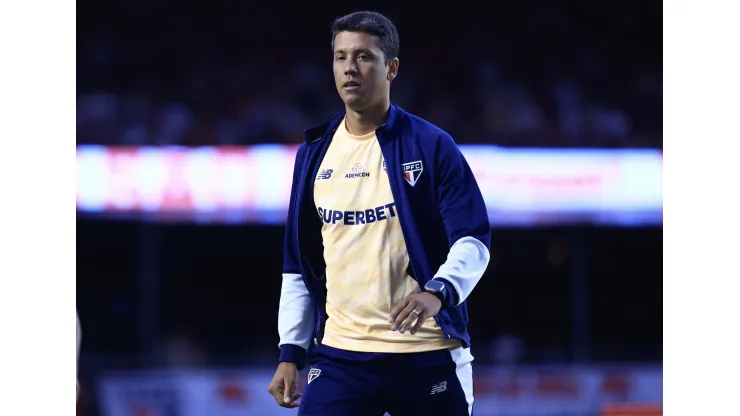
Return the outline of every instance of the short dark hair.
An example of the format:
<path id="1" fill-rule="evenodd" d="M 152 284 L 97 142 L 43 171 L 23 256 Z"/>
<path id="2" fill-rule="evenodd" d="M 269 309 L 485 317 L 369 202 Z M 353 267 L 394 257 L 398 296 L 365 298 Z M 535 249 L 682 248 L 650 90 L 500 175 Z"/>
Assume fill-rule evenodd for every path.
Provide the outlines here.
<path id="1" fill-rule="evenodd" d="M 379 47 L 385 55 L 386 62 L 394 58 L 398 57 L 400 45 L 397 29 L 390 19 L 380 13 L 371 11 L 357 11 L 334 20 L 332 24 L 332 51 L 334 48 L 334 41 L 338 33 L 346 31 L 351 32 L 365 32 L 378 38 Z"/>

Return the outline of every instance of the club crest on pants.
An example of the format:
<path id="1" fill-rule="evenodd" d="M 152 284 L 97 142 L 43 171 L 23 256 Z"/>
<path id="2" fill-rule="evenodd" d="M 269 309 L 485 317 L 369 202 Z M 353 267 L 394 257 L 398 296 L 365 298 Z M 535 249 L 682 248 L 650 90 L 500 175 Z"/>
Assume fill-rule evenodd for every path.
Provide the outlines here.
<path id="1" fill-rule="evenodd" d="M 309 384 L 314 380 L 319 377 L 320 373 L 321 375 L 321 370 L 316 368 L 311 368 L 308 374 L 308 384 Z"/>
<path id="2" fill-rule="evenodd" d="M 402 164 L 402 169 L 405 180 L 412 186 L 414 187 L 423 171 L 423 165 L 421 160 L 418 161 L 412 162 Z"/>

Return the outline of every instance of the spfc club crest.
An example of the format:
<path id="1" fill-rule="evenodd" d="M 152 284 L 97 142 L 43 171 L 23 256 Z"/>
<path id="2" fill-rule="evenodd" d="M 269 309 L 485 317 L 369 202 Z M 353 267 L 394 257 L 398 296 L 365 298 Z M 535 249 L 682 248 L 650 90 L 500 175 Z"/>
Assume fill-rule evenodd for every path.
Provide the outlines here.
<path id="1" fill-rule="evenodd" d="M 423 171 L 423 166 L 422 161 L 411 162 L 402 164 L 402 169 L 404 177 L 411 186 L 415 186 L 419 178 Z"/>
<path id="2" fill-rule="evenodd" d="M 308 384 L 310 384 L 314 379 L 318 378 L 321 372 L 321 370 L 316 368 L 311 368 L 308 374 Z"/>

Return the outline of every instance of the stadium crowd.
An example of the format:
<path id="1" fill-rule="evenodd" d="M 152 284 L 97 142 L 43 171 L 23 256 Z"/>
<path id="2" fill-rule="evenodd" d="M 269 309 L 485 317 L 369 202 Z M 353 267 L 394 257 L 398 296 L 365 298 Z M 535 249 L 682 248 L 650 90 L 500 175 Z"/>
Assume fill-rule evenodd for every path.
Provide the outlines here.
<path id="1" fill-rule="evenodd" d="M 662 51 L 653 31 L 651 10 L 638 4 L 610 9 L 611 0 L 594 8 L 579 0 L 572 4 L 512 6 L 506 17 L 492 17 L 493 22 L 453 14 L 444 32 L 418 24 L 404 7 L 391 13 L 401 32 L 401 69 L 392 95 L 396 103 L 448 130 L 459 143 L 557 147 L 662 147 Z M 304 130 L 342 109 L 333 84 L 328 30 L 332 15 L 326 13 L 315 19 L 281 15 L 281 9 L 262 7 L 256 15 L 248 8 L 220 4 L 209 8 L 208 13 L 193 13 L 191 2 L 186 2 L 176 10 L 152 6 L 143 17 L 132 12 L 137 2 L 120 6 L 131 12 L 95 20 L 95 24 L 80 23 L 78 41 L 78 83 L 77 112 L 78 144 L 135 145 L 245 145 L 259 143 L 298 143 Z M 284 20 L 279 26 L 269 23 Z"/>

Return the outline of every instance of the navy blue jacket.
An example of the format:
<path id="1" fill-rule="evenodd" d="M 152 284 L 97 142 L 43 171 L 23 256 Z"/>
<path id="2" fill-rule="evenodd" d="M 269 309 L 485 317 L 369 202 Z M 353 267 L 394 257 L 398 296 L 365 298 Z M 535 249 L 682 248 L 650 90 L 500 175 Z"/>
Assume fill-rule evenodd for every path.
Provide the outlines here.
<path id="1" fill-rule="evenodd" d="M 391 105 L 389 119 L 375 131 L 383 154 L 391 188 L 410 261 L 409 275 L 416 279 L 421 287 L 432 278 L 446 259 L 451 246 L 458 240 L 465 237 L 475 238 L 489 248 L 491 229 L 484 200 L 470 167 L 450 135 L 432 124 L 407 112 L 395 105 Z M 325 266 L 321 231 L 322 223 L 313 199 L 314 180 L 334 134 L 345 114 L 342 112 L 326 122 L 305 132 L 306 142 L 299 147 L 295 162 L 289 211 L 285 233 L 284 273 L 301 275 L 316 308 L 315 346 L 321 341 L 327 316 L 325 308 L 326 298 Z M 447 338 L 460 339 L 464 347 L 471 345 L 467 330 L 468 316 L 466 302 L 444 309 L 434 318 Z M 299 346 L 287 344 L 281 347 L 281 361 L 294 362 L 302 368 L 307 352 Z M 417 180 L 412 187 L 405 177 L 402 165 L 417 161 L 421 162 L 407 167 Z M 454 299 L 450 305 L 458 304 Z"/>

